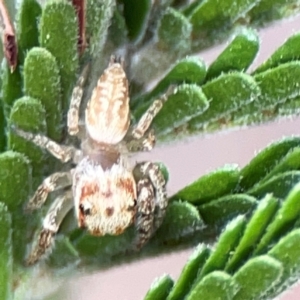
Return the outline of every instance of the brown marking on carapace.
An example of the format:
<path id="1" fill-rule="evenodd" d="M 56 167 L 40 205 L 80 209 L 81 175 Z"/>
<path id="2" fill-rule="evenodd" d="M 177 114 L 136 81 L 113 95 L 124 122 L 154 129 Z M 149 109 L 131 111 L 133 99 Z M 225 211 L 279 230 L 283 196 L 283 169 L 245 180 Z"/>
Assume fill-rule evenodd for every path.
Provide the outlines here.
<path id="1" fill-rule="evenodd" d="M 99 186 L 96 184 L 90 183 L 86 183 L 83 187 L 81 191 L 80 201 L 81 200 L 82 200 L 87 197 L 96 193 L 99 192 Z"/>
<path id="2" fill-rule="evenodd" d="M 117 187 L 122 188 L 126 190 L 128 194 L 133 195 L 134 199 L 135 197 L 136 192 L 134 187 L 135 183 L 131 178 L 119 178 L 119 179 L 116 184 Z"/>
<path id="3" fill-rule="evenodd" d="M 113 207 L 109 207 L 107 208 L 106 208 L 105 212 L 107 217 L 111 217 L 112 216 L 114 212 L 114 208 Z"/>
<path id="4" fill-rule="evenodd" d="M 116 227 L 115 231 L 115 235 L 119 235 L 123 233 L 125 229 L 125 228 L 120 227 Z"/>
<path id="5" fill-rule="evenodd" d="M 99 237 L 104 235 L 102 231 L 101 232 L 99 228 L 95 228 L 91 230 L 89 230 L 90 234 L 94 236 L 98 236 Z"/>

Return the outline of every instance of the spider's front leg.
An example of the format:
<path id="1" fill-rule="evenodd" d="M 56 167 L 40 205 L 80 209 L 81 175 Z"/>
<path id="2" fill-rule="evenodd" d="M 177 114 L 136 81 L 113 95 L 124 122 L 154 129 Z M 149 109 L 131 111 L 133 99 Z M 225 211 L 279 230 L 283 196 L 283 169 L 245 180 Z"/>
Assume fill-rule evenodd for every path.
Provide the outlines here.
<path id="1" fill-rule="evenodd" d="M 82 73 L 78 79 L 76 84 L 72 92 L 72 94 L 70 102 L 70 106 L 68 112 L 67 120 L 68 132 L 70 135 L 74 135 L 78 134 L 79 130 L 79 117 L 80 105 L 82 100 L 83 92 L 84 85 L 88 76 L 89 71 L 90 67 L 90 64 L 87 64 L 83 69 Z"/>
<path id="2" fill-rule="evenodd" d="M 144 162 L 146 163 L 141 163 L 136 166 L 133 173 L 135 177 L 140 178 L 137 182 L 137 191 L 138 195 L 137 204 L 137 213 L 135 225 L 137 229 L 137 237 L 134 245 L 138 250 L 148 241 L 161 224 L 164 218 L 168 202 L 166 191 L 166 183 L 163 175 L 158 166 L 150 162 Z"/>
<path id="3" fill-rule="evenodd" d="M 39 234 L 39 236 L 31 252 L 26 260 L 26 264 L 29 265 L 35 264 L 46 252 L 49 248 L 50 249 L 53 243 L 55 234 L 58 230 L 61 223 L 68 212 L 72 209 L 73 205 L 73 200 L 72 193 L 69 189 L 64 195 L 58 197 L 53 203 L 47 213 L 44 219 L 42 228 Z"/>
<path id="4" fill-rule="evenodd" d="M 127 144 L 128 149 L 132 152 L 143 151 L 150 151 L 154 147 L 155 143 L 155 136 L 153 131 L 148 131 L 149 128 L 152 122 L 155 117 L 159 112 L 170 95 L 174 92 L 175 88 L 174 86 L 170 86 L 166 93 L 164 94 L 158 99 L 154 101 L 143 115 L 139 121 L 134 127 L 130 133 L 129 140 Z"/>

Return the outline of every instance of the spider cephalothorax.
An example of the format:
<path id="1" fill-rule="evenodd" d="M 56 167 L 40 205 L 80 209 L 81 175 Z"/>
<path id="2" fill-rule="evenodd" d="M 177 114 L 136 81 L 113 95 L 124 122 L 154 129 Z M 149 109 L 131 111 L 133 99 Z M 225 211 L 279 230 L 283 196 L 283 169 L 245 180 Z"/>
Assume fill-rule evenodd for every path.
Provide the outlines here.
<path id="1" fill-rule="evenodd" d="M 130 128 L 130 117 L 128 87 L 128 82 L 121 63 L 112 58 L 108 67 L 104 71 L 92 93 L 85 112 L 84 138 L 81 138 L 81 150 L 71 146 L 60 145 L 41 135 L 36 135 L 16 129 L 17 134 L 48 150 L 51 154 L 64 162 L 72 160 L 77 166 L 66 172 L 58 172 L 51 175 L 44 180 L 28 203 L 27 209 L 31 210 L 39 208 L 46 200 L 50 192 L 63 188 L 64 192 L 53 203 L 44 219 L 43 226 L 37 242 L 27 260 L 28 265 L 37 262 L 51 245 L 54 236 L 68 211 L 74 207 L 79 227 L 85 228 L 93 235 L 101 236 L 106 234 L 115 235 L 120 234 L 133 223 L 136 227 L 137 232 L 133 247 L 140 248 L 148 241 L 153 233 L 161 225 L 167 206 L 165 180 L 158 166 L 149 162 L 139 163 L 133 169 L 128 162 L 128 152 L 151 150 L 154 145 L 155 139 L 153 132 L 149 128 L 153 119 L 161 108 L 166 96 L 154 101 L 136 125 Z M 83 87 L 87 73 L 85 68 L 73 91 L 68 114 L 68 131 L 70 135 L 77 135 L 79 131 L 79 109 L 83 93 Z"/>

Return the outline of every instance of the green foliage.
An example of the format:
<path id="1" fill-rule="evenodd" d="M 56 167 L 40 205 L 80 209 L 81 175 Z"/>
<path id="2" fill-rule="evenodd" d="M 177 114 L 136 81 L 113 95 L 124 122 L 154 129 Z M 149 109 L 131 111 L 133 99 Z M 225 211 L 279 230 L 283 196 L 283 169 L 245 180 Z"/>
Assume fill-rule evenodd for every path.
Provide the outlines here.
<path id="1" fill-rule="evenodd" d="M 8 211 L 7 207 L 4 203 L 0 202 L 0 242 L 1 246 L 0 251 L 0 279 L 1 283 L 0 288 L 0 295 L 1 299 L 12 299 L 13 291 L 13 284 L 12 279 L 13 271 L 12 248 L 12 225 L 11 216 Z"/>
<path id="2" fill-rule="evenodd" d="M 47 135 L 52 139 L 58 141 L 61 139 L 61 135 L 62 129 L 61 125 L 62 121 L 62 114 L 61 91 L 59 69 L 54 56 L 44 48 L 35 47 L 28 52 L 24 63 L 24 91 L 26 95 L 40 100 L 46 111 Z"/>
<path id="3" fill-rule="evenodd" d="M 151 6 L 151 1 L 149 0 L 133 1 L 135 0 L 125 0 L 127 1 L 122 1 L 124 6 L 124 16 L 126 24 L 128 31 L 128 36 L 130 40 L 136 40 L 142 35 L 146 28 L 147 23 L 147 19 L 148 19 Z"/>
<path id="4" fill-rule="evenodd" d="M 26 201 L 30 191 L 31 187 L 31 167 L 29 162 L 25 155 L 21 154 L 17 152 L 9 151 L 0 154 L 0 201 L 6 204 L 10 211 L 16 210 L 20 205 Z"/>
<path id="5" fill-rule="evenodd" d="M 16 17 L 16 32 L 19 48 L 18 66 L 13 73 L 4 61 L 1 67 L 0 151 L 9 150 L 0 154 L 0 223 L 1 239 L 0 256 L 1 278 L 0 299 L 12 298 L 12 282 L 18 282 L 18 292 L 23 289 L 22 279 L 31 275 L 22 265 L 25 253 L 41 220 L 40 214 L 24 215 L 22 207 L 32 193 L 35 186 L 52 170 L 58 171 L 56 164 L 42 151 L 13 132 L 14 126 L 29 132 L 45 134 L 58 142 L 69 143 L 63 134 L 65 129 L 64 119 L 68 106 L 71 89 L 74 85 L 79 71 L 87 61 L 91 61 L 91 72 L 83 103 L 90 95 L 91 90 L 112 54 L 125 56 L 125 66 L 130 82 L 130 92 L 133 124 L 147 108 L 174 84 L 175 92 L 169 94 L 167 101 L 152 123 L 160 142 L 174 140 L 191 135 L 260 122 L 300 113 L 300 79 L 299 33 L 294 34 L 264 63 L 251 74 L 245 74 L 258 52 L 259 43 L 255 28 L 236 28 L 242 23 L 255 26 L 296 13 L 299 8 L 291 9 L 296 1 L 278 0 L 250 0 L 158 1 L 88 0 L 86 4 L 86 35 L 88 46 L 80 58 L 78 51 L 78 20 L 71 2 L 63 0 L 49 1 L 41 7 L 36 0 L 22 0 Z M 79 229 L 74 230 L 75 219 L 69 215 L 57 240 L 56 247 L 45 264 L 53 273 L 67 267 L 74 270 L 78 265 L 90 268 L 110 266 L 117 262 L 167 251 L 180 246 L 194 245 L 200 241 L 211 242 L 211 235 L 221 234 L 214 247 L 204 244 L 198 246 L 175 283 L 168 275 L 160 278 L 150 289 L 145 298 L 150 299 L 247 299 L 275 296 L 296 278 L 300 270 L 299 239 L 300 137 L 290 137 L 274 143 L 262 151 L 244 168 L 228 165 L 203 176 L 172 196 L 162 225 L 145 248 L 138 253 L 133 252 L 131 246 L 136 233 L 132 226 L 119 236 L 94 237 Z M 201 59 L 193 57 L 193 53 L 227 38 L 233 29 L 237 29 L 232 40 L 209 67 Z M 154 79 L 157 83 L 152 89 L 148 86 Z M 164 172 L 167 178 L 169 173 L 161 166 Z"/>
<path id="6" fill-rule="evenodd" d="M 25 96 L 15 102 L 10 114 L 9 123 L 10 126 L 14 126 L 23 130 L 36 133 L 46 133 L 45 112 L 44 108 L 39 101 L 33 98 Z M 9 149 L 23 153 L 28 157 L 31 162 L 33 172 L 33 176 L 37 176 L 40 182 L 43 172 L 43 168 L 45 163 L 45 153 L 40 148 L 36 146 L 31 142 L 25 140 L 12 131 L 10 131 L 8 135 L 8 147 Z"/>
<path id="7" fill-rule="evenodd" d="M 171 199 L 179 199 L 193 203 L 197 205 L 202 204 L 220 197 L 234 191 L 239 181 L 239 169 L 235 166 L 226 166 L 223 168 L 219 169 L 204 176 L 200 178 L 177 193 Z"/>
<path id="8" fill-rule="evenodd" d="M 184 297 L 191 287 L 195 277 L 196 277 L 200 266 L 203 265 L 210 253 L 210 251 L 206 246 L 202 244 L 197 247 L 197 248 L 191 256 L 185 266 L 180 276 L 167 297 L 167 300 L 174 300 L 181 299 Z"/>
<path id="9" fill-rule="evenodd" d="M 206 79 L 209 80 L 218 76 L 223 72 L 227 73 L 231 71 L 246 71 L 253 61 L 259 49 L 259 42 L 257 34 L 251 29 L 245 29 L 241 31 L 241 33 L 237 34 L 231 42 L 208 68 L 207 75 Z"/>
<path id="10" fill-rule="evenodd" d="M 250 260 L 240 269 L 236 273 L 233 277 L 233 280 L 235 280 L 240 288 L 233 298 L 235 300 L 259 299 L 264 296 L 280 279 L 282 275 L 283 268 L 281 263 L 274 259 L 266 255 L 267 256 L 262 256 L 256 257 Z"/>
<path id="11" fill-rule="evenodd" d="M 78 33 L 77 26 L 77 21 L 74 9 L 68 1 L 50 1 L 45 6 L 43 10 L 40 22 L 40 44 L 45 48 L 56 58 L 58 66 L 60 69 L 61 83 L 63 98 L 62 106 L 64 111 L 66 111 L 68 107 L 70 94 L 70 89 L 73 85 L 78 67 L 77 38 Z"/>
<path id="12" fill-rule="evenodd" d="M 211 300 L 217 299 L 224 300 L 228 299 L 232 299 L 234 294 L 235 288 L 231 277 L 227 274 L 220 271 L 216 271 L 211 273 L 204 277 L 202 281 L 200 281 L 186 298 L 188 300 L 196 300 L 200 298 Z"/>
<path id="13" fill-rule="evenodd" d="M 40 4 L 35 0 L 26 0 L 22 1 L 18 11 L 17 20 L 18 21 L 17 26 L 18 39 L 19 53 L 19 60 L 23 62 L 25 56 L 27 51 L 36 46 L 38 46 L 38 18 L 40 17 L 42 10 Z"/>
<path id="14" fill-rule="evenodd" d="M 290 162 L 288 170 L 294 170 L 298 168 L 298 160 L 288 158 L 298 150 L 298 138 L 295 137 L 276 142 L 265 149 L 244 168 L 238 174 L 243 179 L 244 174 L 251 174 L 260 161 L 261 168 L 266 161 L 266 166 L 256 179 L 267 178 L 266 183 L 273 181 L 273 185 L 268 189 L 260 189 L 259 198 L 249 197 L 248 193 L 253 194 L 254 188 L 258 191 L 260 184 L 252 180 L 254 187 L 244 194 L 235 194 L 241 198 L 241 203 L 233 208 L 233 214 L 241 214 L 231 221 L 232 217 L 224 207 L 226 202 L 230 203 L 234 195 L 224 196 L 199 206 L 199 212 L 207 226 L 222 228 L 227 217 L 228 224 L 223 231 L 208 258 L 197 265 L 198 271 L 193 270 L 193 280 L 185 270 L 189 268 L 190 261 L 188 261 L 179 278 L 180 282 L 186 282 L 187 278 L 194 284 L 187 284 L 180 298 L 199 297 L 199 287 L 205 286 L 206 278 L 214 275 L 217 271 L 221 271 L 230 278 L 230 286 L 234 285 L 233 294 L 228 299 L 263 299 L 276 295 L 289 284 L 297 280 L 297 275 L 300 269 L 299 248 L 296 244 L 299 233 L 299 202 L 300 198 L 299 189 L 299 171 L 292 171 L 286 172 L 284 167 L 286 161 Z M 202 181 L 201 178 L 178 193 L 183 198 L 196 191 L 195 184 Z M 282 182 L 283 175 L 287 177 L 283 182 L 288 182 L 289 186 L 282 192 L 282 184 L 278 188 L 278 193 L 274 187 Z M 244 191 L 245 184 L 250 182 L 241 180 L 234 192 Z M 210 286 L 211 294 L 215 297 L 215 291 L 221 287 L 217 281 Z M 251 198 L 247 213 L 242 203 L 247 197 Z M 198 193 L 201 194 L 201 189 L 205 190 L 206 186 L 198 185 Z M 222 222 L 211 221 L 209 217 L 218 219 Z M 292 180 L 291 175 L 298 176 L 297 179 Z M 245 211 L 249 217 L 247 223 L 245 217 Z M 288 151 L 287 144 L 292 150 Z M 174 287 L 180 284 L 175 282 Z M 170 295 L 176 292 L 171 290 Z M 280 175 L 282 180 L 277 180 Z M 225 289 L 230 292 L 230 287 Z M 209 173 L 203 177 L 209 177 Z M 273 195 L 267 193 L 273 191 Z M 214 212 L 218 207 L 218 213 Z M 200 248 L 206 247 L 200 244 Z M 197 249 L 193 255 L 197 255 Z M 261 186 L 264 186 L 264 180 Z"/>
<path id="15" fill-rule="evenodd" d="M 155 281 L 152 285 L 150 289 L 147 293 L 144 299 L 145 300 L 162 300 L 166 299 L 167 296 L 173 285 L 173 280 L 167 275 L 165 275 Z"/>

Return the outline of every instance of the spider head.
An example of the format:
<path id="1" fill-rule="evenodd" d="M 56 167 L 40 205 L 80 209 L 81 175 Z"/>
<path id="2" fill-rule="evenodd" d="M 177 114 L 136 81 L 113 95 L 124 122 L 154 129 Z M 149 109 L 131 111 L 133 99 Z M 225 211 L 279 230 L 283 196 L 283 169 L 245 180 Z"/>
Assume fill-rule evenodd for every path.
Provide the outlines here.
<path id="1" fill-rule="evenodd" d="M 104 170 L 99 164 L 85 171 L 90 174 L 81 174 L 74 187 L 75 191 L 75 201 L 78 223 L 79 227 L 86 228 L 93 235 L 102 236 L 106 234 L 115 235 L 119 235 L 133 222 L 136 211 L 136 184 L 132 174 L 121 165 L 115 164 L 110 169 Z"/>

